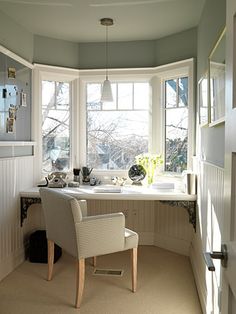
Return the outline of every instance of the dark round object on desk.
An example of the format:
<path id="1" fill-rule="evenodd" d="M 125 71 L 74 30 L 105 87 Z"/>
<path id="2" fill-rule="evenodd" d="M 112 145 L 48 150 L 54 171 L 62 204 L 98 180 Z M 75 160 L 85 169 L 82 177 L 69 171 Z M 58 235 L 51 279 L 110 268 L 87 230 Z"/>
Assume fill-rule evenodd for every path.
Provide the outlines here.
<path id="1" fill-rule="evenodd" d="M 128 175 L 131 180 L 136 183 L 141 181 L 145 178 L 146 174 L 146 172 L 143 166 L 135 164 L 136 165 L 131 166 L 128 172 Z"/>

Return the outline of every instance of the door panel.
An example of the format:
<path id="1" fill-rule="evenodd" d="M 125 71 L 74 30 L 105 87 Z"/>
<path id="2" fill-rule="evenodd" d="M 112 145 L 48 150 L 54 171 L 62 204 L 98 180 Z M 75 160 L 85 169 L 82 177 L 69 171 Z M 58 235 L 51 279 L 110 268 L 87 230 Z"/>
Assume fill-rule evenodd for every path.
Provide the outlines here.
<path id="1" fill-rule="evenodd" d="M 222 312 L 224 314 L 235 314 L 236 294 L 236 224 L 235 220 L 236 204 L 236 126 L 236 46 L 236 0 L 227 0 L 226 32 L 226 102 L 225 131 L 225 174 L 224 197 L 224 228 L 222 236 L 222 242 L 227 244 L 228 254 L 228 265 L 226 269 L 223 269 Z"/>

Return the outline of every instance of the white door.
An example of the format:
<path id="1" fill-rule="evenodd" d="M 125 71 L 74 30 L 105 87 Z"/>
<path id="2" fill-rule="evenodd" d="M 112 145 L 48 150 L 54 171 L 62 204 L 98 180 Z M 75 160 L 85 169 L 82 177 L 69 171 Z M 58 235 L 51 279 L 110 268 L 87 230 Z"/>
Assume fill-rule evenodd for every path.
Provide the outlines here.
<path id="1" fill-rule="evenodd" d="M 222 314 L 236 314 L 236 0 L 227 0 L 227 11 L 226 34 L 226 105 L 225 128 L 225 174 L 224 197 L 224 230 L 221 241 L 227 245 L 228 255 L 228 263 L 227 268 L 222 268 L 223 272 L 222 285 Z"/>

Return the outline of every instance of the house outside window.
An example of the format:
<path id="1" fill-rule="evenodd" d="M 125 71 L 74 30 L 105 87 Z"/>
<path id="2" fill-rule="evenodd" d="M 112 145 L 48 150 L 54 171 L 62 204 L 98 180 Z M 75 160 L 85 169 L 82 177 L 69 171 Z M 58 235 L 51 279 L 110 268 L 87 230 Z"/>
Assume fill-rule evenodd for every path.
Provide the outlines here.
<path id="1" fill-rule="evenodd" d="M 177 77 L 179 78 L 165 80 L 165 104 L 164 102 L 165 111 L 165 170 L 168 171 L 181 173 L 182 171 L 187 169 L 188 157 L 188 123 L 189 119 L 188 114 L 188 77 Z"/>
<path id="2" fill-rule="evenodd" d="M 100 102 L 101 94 L 101 83 L 87 83 L 86 88 L 87 127 L 87 144 L 86 148 L 87 154 L 87 164 L 93 168 L 107 170 L 124 170 L 128 169 L 134 164 L 136 156 L 142 153 L 148 152 L 149 136 L 149 82 L 112 82 L 113 102 L 105 103 Z"/>
<path id="3" fill-rule="evenodd" d="M 66 82 L 48 81 L 44 80 L 42 83 L 42 162 L 43 172 L 62 171 L 69 171 L 71 164 L 70 139 L 70 129 L 71 125 L 70 118 L 70 84 Z"/>

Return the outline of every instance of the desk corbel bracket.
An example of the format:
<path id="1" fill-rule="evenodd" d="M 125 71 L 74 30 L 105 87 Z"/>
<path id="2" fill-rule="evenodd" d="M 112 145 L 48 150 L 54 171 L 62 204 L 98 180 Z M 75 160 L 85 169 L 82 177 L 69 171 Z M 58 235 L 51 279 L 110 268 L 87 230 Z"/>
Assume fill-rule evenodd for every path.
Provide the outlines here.
<path id="1" fill-rule="evenodd" d="M 34 204 L 38 204 L 41 203 L 41 199 L 38 197 L 21 197 L 21 227 L 23 226 L 23 222 L 27 217 L 27 212 L 29 207 Z"/>
<path id="2" fill-rule="evenodd" d="M 191 223 L 192 224 L 195 231 L 196 233 L 196 202 L 194 201 L 174 201 L 164 200 L 159 202 L 166 204 L 170 206 L 174 206 L 181 207 L 186 209 L 189 215 L 189 223 Z"/>

